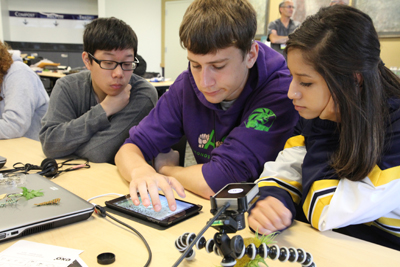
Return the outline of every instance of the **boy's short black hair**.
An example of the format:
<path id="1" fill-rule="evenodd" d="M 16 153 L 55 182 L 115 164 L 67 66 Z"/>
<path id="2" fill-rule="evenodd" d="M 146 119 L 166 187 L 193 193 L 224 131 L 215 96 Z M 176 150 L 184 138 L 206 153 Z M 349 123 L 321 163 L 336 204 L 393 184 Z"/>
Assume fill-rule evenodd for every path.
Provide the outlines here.
<path id="1" fill-rule="evenodd" d="M 103 50 L 107 51 L 128 49 L 132 48 L 134 52 L 134 56 L 138 55 L 137 54 L 137 50 L 138 42 L 137 37 L 135 33 L 130 26 L 123 21 L 118 19 L 114 17 L 108 18 L 99 18 L 94 20 L 90 23 L 86 25 L 83 37 L 83 45 L 84 51 L 90 53 L 91 53 L 93 56 L 96 50 Z"/>

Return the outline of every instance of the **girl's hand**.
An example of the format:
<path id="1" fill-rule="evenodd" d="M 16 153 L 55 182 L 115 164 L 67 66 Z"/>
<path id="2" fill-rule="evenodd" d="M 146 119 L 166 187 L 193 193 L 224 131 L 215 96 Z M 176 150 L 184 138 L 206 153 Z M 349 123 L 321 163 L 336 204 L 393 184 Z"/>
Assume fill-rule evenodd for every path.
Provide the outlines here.
<path id="1" fill-rule="evenodd" d="M 273 197 L 270 196 L 265 199 L 258 201 L 255 208 L 251 212 L 250 216 L 248 218 L 248 223 L 251 228 L 258 231 L 261 234 L 269 234 L 273 232 L 287 228 L 291 224 L 292 214 L 289 209 L 287 209 L 281 201 Z"/>

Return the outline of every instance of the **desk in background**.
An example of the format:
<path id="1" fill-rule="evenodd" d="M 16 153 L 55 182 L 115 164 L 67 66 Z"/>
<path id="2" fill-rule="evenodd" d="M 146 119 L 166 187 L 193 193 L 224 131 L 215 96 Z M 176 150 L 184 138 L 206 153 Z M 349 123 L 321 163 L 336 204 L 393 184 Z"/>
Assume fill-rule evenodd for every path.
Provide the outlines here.
<path id="1" fill-rule="evenodd" d="M 105 252 L 113 252 L 116 256 L 116 261 L 112 266 L 144 266 L 148 256 L 147 251 L 140 238 L 124 227 L 109 219 L 105 219 L 93 214 L 88 220 L 30 235 L 20 238 L 0 243 L 0 252 L 22 239 L 47 244 L 84 250 L 80 256 L 88 266 L 103 266 L 98 264 L 96 258 L 98 254 Z M 301 248 L 312 254 L 316 265 L 325 267 L 336 266 L 400 266 L 400 252 L 330 231 L 322 232 L 312 229 L 310 225 L 295 221 L 294 225 L 275 238 L 278 246 Z M 185 232 L 193 232 L 197 234 L 205 225 L 211 217 L 209 201 L 187 192 L 185 200 L 203 205 L 203 209 L 200 214 L 165 230 L 158 230 L 122 217 L 115 216 L 135 228 L 146 238 L 152 250 L 153 258 L 150 266 L 172 266 L 181 255 L 174 247 L 174 241 Z M 64 173 L 53 181 L 84 199 L 108 193 L 128 194 L 128 183 L 122 178 L 114 165 L 90 163 L 92 168 Z M 6 167 L 10 169 L 15 162 L 31 163 L 38 166 L 45 157 L 39 142 L 25 138 L 0 140 L 1 156 L 7 157 Z M 221 258 L 213 253 L 209 254 L 203 249 L 199 251 L 195 249 L 197 254 L 193 262 L 183 261 L 179 266 L 186 267 L 195 267 L 220 266 Z M 301 266 L 297 263 L 283 263 L 266 259 L 267 264 L 271 267 L 287 266 L 292 267 Z M 104 205 L 104 201 L 118 197 L 108 196 L 91 201 L 97 204 Z M 255 235 L 246 229 L 235 233 L 247 238 Z M 204 235 L 207 240 L 213 237 L 216 231 L 210 228 Z"/>
<path id="2" fill-rule="evenodd" d="M 49 95 L 51 94 L 51 91 L 55 84 L 56 80 L 62 77 L 66 76 L 67 75 L 61 72 L 63 71 L 53 72 L 49 71 L 45 71 L 43 72 L 37 73 L 41 78 L 43 83 L 44 83 L 45 88 Z M 173 83 L 173 81 L 165 81 L 161 82 L 149 82 L 156 88 L 158 95 L 159 98 L 162 94 L 166 92 Z M 46 80 L 43 79 L 47 79 L 49 80 L 49 84 L 48 85 Z"/>
<path id="3" fill-rule="evenodd" d="M 39 75 L 42 82 L 49 96 L 50 96 L 52 90 L 57 80 L 62 77 L 66 76 L 65 74 L 60 71 L 56 72 L 48 71 L 44 71 L 42 72 L 38 72 L 37 74 Z"/>
<path id="4" fill-rule="evenodd" d="M 173 83 L 175 81 L 163 81 L 161 82 L 149 82 L 156 88 L 158 95 L 159 99 L 169 88 Z"/>
<path id="5" fill-rule="evenodd" d="M 59 71 L 57 72 L 48 71 L 45 71 L 37 73 L 39 76 L 43 77 L 56 78 L 56 79 L 66 76 L 65 74 Z"/>

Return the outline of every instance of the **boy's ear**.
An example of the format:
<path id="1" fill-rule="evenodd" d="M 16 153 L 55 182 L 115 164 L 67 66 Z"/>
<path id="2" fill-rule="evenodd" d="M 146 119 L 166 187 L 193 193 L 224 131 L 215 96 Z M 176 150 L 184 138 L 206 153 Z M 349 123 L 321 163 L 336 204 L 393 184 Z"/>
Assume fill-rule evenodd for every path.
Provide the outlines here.
<path id="1" fill-rule="evenodd" d="M 246 63 L 248 69 L 252 68 L 256 61 L 258 57 L 259 49 L 258 43 L 255 41 L 253 41 L 250 51 L 247 53 L 246 58 L 247 62 Z"/>
<path id="2" fill-rule="evenodd" d="M 83 52 L 82 54 L 82 58 L 83 62 L 88 70 L 92 69 L 91 68 L 91 65 L 89 56 L 87 52 Z"/>

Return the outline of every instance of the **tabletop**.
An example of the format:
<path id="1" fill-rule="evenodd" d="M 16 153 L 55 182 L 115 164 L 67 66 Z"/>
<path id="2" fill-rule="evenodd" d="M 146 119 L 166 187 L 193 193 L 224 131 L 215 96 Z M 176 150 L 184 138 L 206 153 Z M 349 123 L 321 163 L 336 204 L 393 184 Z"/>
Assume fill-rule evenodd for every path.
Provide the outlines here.
<path id="1" fill-rule="evenodd" d="M 116 261 L 110 266 L 144 266 L 148 256 L 146 248 L 138 236 L 126 228 L 107 218 L 103 218 L 94 214 L 87 220 L 79 222 L 12 240 L 0 242 L 0 252 L 22 239 L 30 241 L 83 250 L 80 256 L 88 266 L 102 266 L 97 263 L 97 255 L 104 252 L 113 252 L 116 256 Z M 330 231 L 320 232 L 312 228 L 307 224 L 295 221 L 293 225 L 276 237 L 277 245 L 297 248 L 301 248 L 313 255 L 313 259 L 317 266 L 400 266 L 400 252 Z M 186 232 L 198 233 L 212 217 L 209 201 L 187 192 L 186 201 L 202 205 L 203 209 L 200 214 L 167 229 L 158 229 L 139 222 L 115 215 L 119 219 L 135 228 L 145 237 L 151 248 L 153 256 L 150 266 L 172 266 L 181 255 L 174 247 L 175 240 L 181 235 Z M 114 165 L 103 163 L 90 163 L 91 168 L 64 173 L 52 181 L 56 183 L 86 200 L 93 197 L 109 193 L 128 194 L 128 183 L 123 179 Z M 42 153 L 40 142 L 25 138 L 0 140 L 0 155 L 8 159 L 4 168 L 12 168 L 13 163 L 18 162 L 28 163 L 39 165 L 46 156 Z M 196 255 L 193 261 L 183 261 L 180 266 L 192 267 L 201 266 L 220 266 L 222 258 L 213 253 L 209 254 L 203 249 L 196 250 Z M 300 266 L 300 264 L 267 259 L 268 266 Z M 91 202 L 102 205 L 106 201 L 117 197 L 116 194 L 95 199 Z M 229 236 L 240 235 L 244 238 L 255 235 L 247 228 Z M 204 236 L 208 241 L 217 231 L 212 228 L 205 232 Z"/>
<path id="2" fill-rule="evenodd" d="M 42 77 L 55 78 L 60 78 L 65 76 L 67 75 L 61 72 L 63 71 L 55 71 L 57 72 L 49 71 L 43 71 L 41 72 L 37 72 L 38 75 Z"/>

